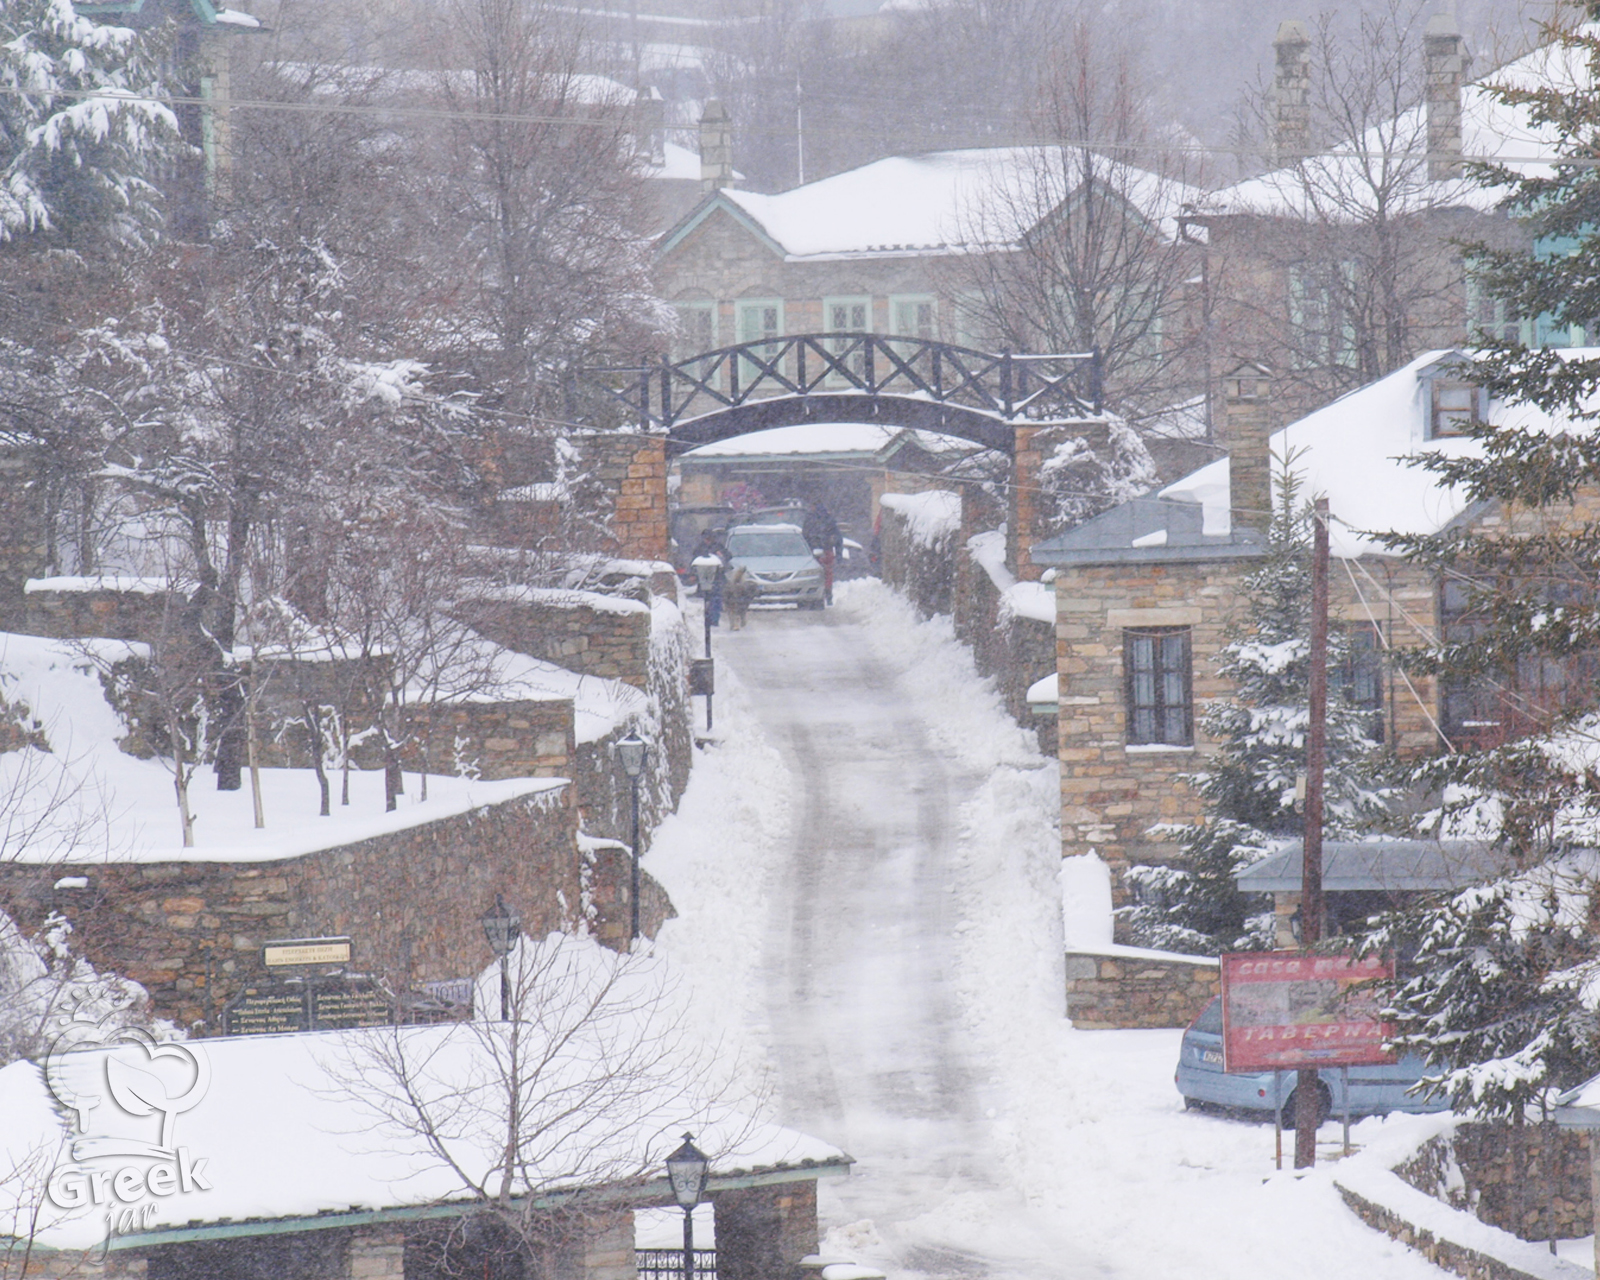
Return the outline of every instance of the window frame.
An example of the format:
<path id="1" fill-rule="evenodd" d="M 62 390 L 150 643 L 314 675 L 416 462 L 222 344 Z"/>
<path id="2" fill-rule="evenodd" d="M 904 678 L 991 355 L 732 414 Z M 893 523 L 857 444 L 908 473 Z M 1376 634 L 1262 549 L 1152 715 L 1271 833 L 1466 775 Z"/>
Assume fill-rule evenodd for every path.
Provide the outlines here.
<path id="1" fill-rule="evenodd" d="M 873 332 L 873 299 L 871 295 L 835 295 L 822 298 L 823 330 L 827 333 L 852 333 L 869 334 Z M 861 327 L 846 326 L 840 327 L 833 324 L 832 313 L 835 307 L 853 308 L 861 307 L 864 318 Z M 858 352 L 843 361 L 859 378 L 864 378 L 865 368 L 864 353 Z M 829 386 L 849 386 L 850 381 L 830 368 L 826 381 Z M 829 352 L 837 357 L 844 353 L 846 343 L 842 340 L 830 340 Z"/>
<path id="2" fill-rule="evenodd" d="M 1193 661 L 1193 626 L 1123 627 L 1123 689 L 1125 720 L 1125 745 L 1130 748 L 1191 749 L 1195 744 Z M 1156 683 L 1152 685 L 1152 698 L 1147 701 L 1140 700 L 1138 685 L 1141 675 L 1163 684 L 1162 677 L 1174 675 L 1181 679 L 1181 695 L 1176 703 L 1165 697 Z M 1147 668 L 1138 663 L 1137 645 L 1141 640 L 1156 641 L 1151 650 L 1152 662 Z M 1181 656 L 1175 661 L 1166 654 L 1167 642 L 1181 640 Z M 1141 714 L 1153 715 L 1152 731 L 1147 735 L 1140 727 Z M 1170 721 L 1175 714 L 1180 721 L 1175 727 Z"/>
<path id="3" fill-rule="evenodd" d="M 938 299 L 936 295 L 923 293 L 890 295 L 888 299 L 890 336 L 930 341 L 939 341 L 940 325 Z M 906 331 L 900 322 L 900 311 L 903 306 L 929 306 L 930 323 L 926 335 L 916 331 Z"/>
<path id="4" fill-rule="evenodd" d="M 734 303 L 735 344 L 776 342 L 785 335 L 785 313 L 784 302 L 781 297 L 737 298 Z M 769 308 L 775 311 L 776 329 L 771 335 L 763 334 L 746 337 L 746 315 Z M 746 358 L 740 358 L 739 384 L 742 390 L 760 375 L 760 371 Z"/>

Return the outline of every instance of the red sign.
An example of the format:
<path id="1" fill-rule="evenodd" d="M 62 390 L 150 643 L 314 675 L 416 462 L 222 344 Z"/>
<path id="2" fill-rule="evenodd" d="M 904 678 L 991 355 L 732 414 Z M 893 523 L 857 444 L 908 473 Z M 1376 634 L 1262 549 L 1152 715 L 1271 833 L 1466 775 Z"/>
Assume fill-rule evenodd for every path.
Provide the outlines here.
<path id="1" fill-rule="evenodd" d="M 1394 1034 L 1394 1026 L 1379 1019 L 1380 984 L 1393 977 L 1392 963 L 1377 956 L 1319 955 L 1285 951 L 1223 955 L 1221 962 L 1224 1033 L 1224 1069 L 1229 1073 L 1394 1063 L 1395 1057 L 1382 1047 Z"/>

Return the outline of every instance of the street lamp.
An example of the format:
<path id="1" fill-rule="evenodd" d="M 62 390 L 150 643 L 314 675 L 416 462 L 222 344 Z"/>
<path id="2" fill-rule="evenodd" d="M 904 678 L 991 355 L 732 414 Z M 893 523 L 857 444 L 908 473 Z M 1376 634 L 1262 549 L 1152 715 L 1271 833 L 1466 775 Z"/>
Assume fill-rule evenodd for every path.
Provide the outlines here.
<path id="1" fill-rule="evenodd" d="M 640 873 L 639 864 L 640 848 L 639 787 L 647 755 L 647 744 L 631 730 L 628 735 L 616 743 L 616 752 L 623 769 L 629 779 L 631 788 L 632 832 L 631 845 L 631 925 L 630 940 L 636 940 L 640 935 Z"/>
<path id="2" fill-rule="evenodd" d="M 693 1145 L 692 1135 L 685 1132 L 683 1144 L 665 1160 L 675 1201 L 684 1211 L 683 1280 L 694 1280 L 693 1210 L 703 1197 L 709 1170 L 709 1159 Z"/>
<path id="3" fill-rule="evenodd" d="M 480 921 L 489 944 L 499 959 L 501 983 L 501 1021 L 508 1021 L 510 1017 L 510 985 L 508 967 L 508 957 L 520 937 L 520 916 L 505 904 L 502 895 L 497 892 L 493 909 L 482 916 Z"/>

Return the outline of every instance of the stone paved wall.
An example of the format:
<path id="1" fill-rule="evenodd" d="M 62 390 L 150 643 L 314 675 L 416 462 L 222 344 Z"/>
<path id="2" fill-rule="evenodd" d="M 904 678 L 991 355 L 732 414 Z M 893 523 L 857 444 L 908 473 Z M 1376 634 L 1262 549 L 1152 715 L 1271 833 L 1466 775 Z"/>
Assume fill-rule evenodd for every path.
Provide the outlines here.
<path id="1" fill-rule="evenodd" d="M 1220 966 L 1218 961 L 1193 958 L 1153 958 L 1075 950 L 1066 955 L 1066 1013 L 1073 1026 L 1080 1029 L 1171 1028 L 1187 1026 L 1220 991 Z"/>
<path id="2" fill-rule="evenodd" d="M 621 680 L 643 690 L 648 684 L 650 633 L 650 607 L 646 600 L 626 599 L 584 591 L 528 590 L 497 599 L 472 601 L 461 606 L 461 619 L 498 644 L 583 674 Z"/>
<path id="3" fill-rule="evenodd" d="M 36 590 L 27 591 L 24 616 L 12 629 L 35 635 L 66 639 L 97 637 L 153 643 L 163 634 L 169 598 L 164 593 L 106 589 L 87 591 Z"/>
<path id="4" fill-rule="evenodd" d="M 491 960 L 478 919 L 499 892 L 520 911 L 528 934 L 547 932 L 569 921 L 581 898 L 575 810 L 560 787 L 331 849 L 268 862 L 170 862 L 139 864 L 0 864 L 0 907 L 30 934 L 56 909 L 74 923 L 76 944 L 96 967 L 129 976 L 149 989 L 157 1014 L 187 1027 L 215 1016 L 257 969 L 260 947 L 268 939 L 349 934 L 354 940 L 354 966 L 398 985 L 471 976 Z M 88 877 L 88 889 L 53 889 L 57 880 L 67 875 Z"/>
<path id="5" fill-rule="evenodd" d="M 1393 1211 L 1368 1199 L 1336 1181 L 1335 1185 L 1342 1199 L 1363 1222 L 1420 1254 L 1437 1267 L 1469 1280 L 1541 1280 L 1534 1274 L 1506 1264 L 1486 1254 L 1451 1241 L 1438 1239 L 1429 1231 L 1409 1222 Z"/>
<path id="6" fill-rule="evenodd" d="M 1412 1186 L 1526 1240 L 1575 1239 L 1595 1233 L 1590 1132 L 1527 1124 L 1463 1123 L 1452 1133 L 1431 1140 L 1410 1160 L 1394 1172 Z"/>

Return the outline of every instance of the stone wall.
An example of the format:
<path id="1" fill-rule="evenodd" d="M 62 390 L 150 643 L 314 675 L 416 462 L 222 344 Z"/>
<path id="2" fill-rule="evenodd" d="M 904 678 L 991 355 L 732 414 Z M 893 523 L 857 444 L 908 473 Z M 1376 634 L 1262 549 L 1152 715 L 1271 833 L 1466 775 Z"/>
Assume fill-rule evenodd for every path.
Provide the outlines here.
<path id="1" fill-rule="evenodd" d="M 1452 1241 L 1439 1239 L 1432 1232 L 1408 1222 L 1396 1212 L 1371 1200 L 1336 1181 L 1335 1185 L 1342 1199 L 1363 1222 L 1420 1254 L 1437 1267 L 1469 1280 L 1542 1280 L 1541 1276 L 1512 1266 L 1483 1252 Z"/>
<path id="2" fill-rule="evenodd" d="M 117 588 L 114 579 L 101 588 L 89 590 L 62 590 L 30 585 L 26 593 L 26 606 L 22 618 L 6 629 L 61 639 L 98 637 L 149 643 L 157 642 L 168 625 L 167 613 L 171 598 L 165 591 Z"/>
<path id="3" fill-rule="evenodd" d="M 1069 951 L 1066 956 L 1066 1013 L 1073 1026 L 1082 1030 L 1187 1027 L 1220 991 L 1220 965 L 1218 960 L 1200 957 L 1139 955 L 1125 949 L 1114 952 Z"/>
<path id="4" fill-rule="evenodd" d="M 1394 1172 L 1410 1185 L 1459 1209 L 1469 1211 L 1482 1221 L 1530 1241 L 1581 1238 L 1595 1233 L 1590 1132 L 1534 1124 L 1462 1123 L 1451 1133 L 1432 1139 Z"/>
<path id="5" fill-rule="evenodd" d="M 621 598 L 594 592 L 525 588 L 503 592 L 490 599 L 477 598 L 463 604 L 458 612 L 462 620 L 497 644 L 583 674 L 621 680 L 641 689 L 647 688 L 650 638 L 650 607 L 647 600 Z"/>
<path id="6" fill-rule="evenodd" d="M 95 966 L 137 980 L 149 990 L 157 1013 L 185 1027 L 204 1022 L 214 1028 L 220 1008 L 257 970 L 260 946 L 268 939 L 348 934 L 354 939 L 354 967 L 403 988 L 419 982 L 472 976 L 491 960 L 478 919 L 499 892 L 521 913 L 527 934 L 542 934 L 569 922 L 581 899 L 575 812 L 562 785 L 340 847 L 267 862 L 213 862 L 0 864 L 0 908 L 32 934 L 51 911 L 56 909 L 73 922 L 75 943 Z M 87 877 L 87 889 L 54 889 L 62 876 Z"/>
<path id="7" fill-rule="evenodd" d="M 894 506 L 890 496 L 886 495 L 881 508 L 880 546 L 882 579 L 910 602 L 922 617 L 951 613 L 955 573 L 955 561 L 959 525 L 954 523 L 945 528 L 931 528 L 932 522 L 919 522 L 914 509 Z M 930 491 L 925 490 L 906 497 L 925 498 Z"/>

